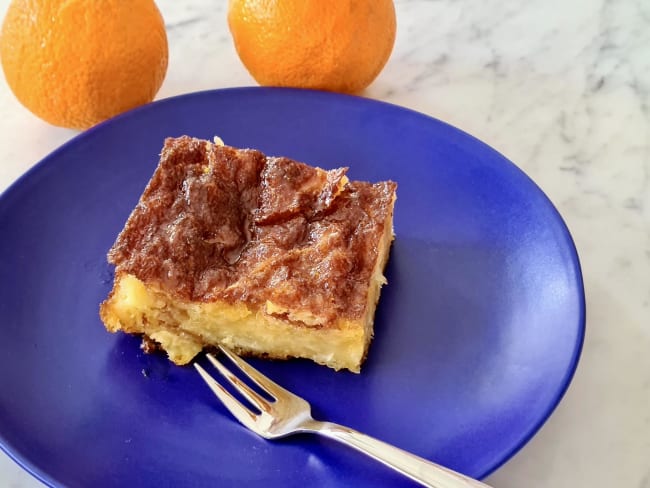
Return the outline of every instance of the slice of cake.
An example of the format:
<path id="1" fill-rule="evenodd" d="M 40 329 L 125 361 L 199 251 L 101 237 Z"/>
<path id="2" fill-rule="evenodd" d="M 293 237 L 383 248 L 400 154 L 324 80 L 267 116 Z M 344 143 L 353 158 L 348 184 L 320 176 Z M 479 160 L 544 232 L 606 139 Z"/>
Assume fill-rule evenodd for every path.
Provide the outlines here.
<path id="1" fill-rule="evenodd" d="M 145 345 L 163 348 L 174 363 L 185 364 L 205 347 L 222 343 L 241 354 L 283 359 L 290 357 L 306 358 L 331 367 L 359 372 L 373 334 L 373 319 L 393 235 L 392 217 L 397 185 L 393 182 L 369 183 L 348 181 L 345 168 L 327 171 L 285 158 L 268 157 L 256 150 L 234 148 L 188 137 L 166 139 L 159 165 L 107 257 L 116 268 L 113 289 L 99 310 L 106 329 L 144 335 Z"/>

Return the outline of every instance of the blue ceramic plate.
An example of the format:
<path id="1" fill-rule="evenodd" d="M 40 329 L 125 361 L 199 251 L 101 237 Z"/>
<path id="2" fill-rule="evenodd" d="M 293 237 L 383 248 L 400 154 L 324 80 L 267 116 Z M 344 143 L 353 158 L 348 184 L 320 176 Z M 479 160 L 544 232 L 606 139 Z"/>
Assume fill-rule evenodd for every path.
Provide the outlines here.
<path id="1" fill-rule="evenodd" d="M 406 480 L 363 456 L 328 440 L 305 436 L 271 443 L 244 429 L 221 407 L 191 367 L 174 367 L 163 356 L 142 354 L 138 339 L 106 333 L 98 317 L 98 306 L 110 289 L 113 274 L 104 257 L 154 170 L 164 137 L 186 134 L 207 139 L 219 134 L 230 145 L 258 148 L 271 155 L 283 155 L 327 168 L 349 164 L 351 178 L 375 181 L 393 178 L 399 185 L 395 216 L 396 238 L 386 273 L 389 283 L 382 292 L 370 354 L 361 374 L 334 371 L 305 361 L 252 362 L 277 381 L 312 402 L 316 416 L 347 425 L 472 476 L 483 477 L 512 456 L 536 432 L 560 400 L 576 368 L 584 334 L 585 312 L 580 267 L 570 234 L 550 201 L 530 179 L 499 153 L 464 132 L 422 114 L 367 99 L 308 91 L 251 88 L 203 92 L 160 101 L 117 118 L 79 135 L 38 164 L 0 197 L 0 446 L 45 484 L 70 487 L 359 486 L 410 486 Z"/>

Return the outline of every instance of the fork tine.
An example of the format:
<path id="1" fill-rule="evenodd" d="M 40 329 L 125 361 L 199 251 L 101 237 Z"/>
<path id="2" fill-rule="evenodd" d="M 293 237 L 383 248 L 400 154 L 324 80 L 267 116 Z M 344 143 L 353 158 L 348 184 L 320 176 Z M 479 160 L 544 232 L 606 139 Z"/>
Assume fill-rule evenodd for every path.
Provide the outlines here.
<path id="1" fill-rule="evenodd" d="M 223 376 L 236 388 L 238 392 L 248 400 L 255 407 L 262 411 L 268 412 L 270 409 L 269 401 L 264 398 L 242 381 L 229 370 L 215 357 L 211 354 L 207 353 L 206 356 L 211 363 L 219 372 Z"/>
<path id="2" fill-rule="evenodd" d="M 256 384 L 263 390 L 277 400 L 280 395 L 291 397 L 295 396 L 295 395 L 271 380 L 231 351 L 227 348 L 219 344 L 221 351 Z"/>
<path id="3" fill-rule="evenodd" d="M 220 384 L 216 381 L 198 364 L 194 362 L 194 368 L 198 371 L 202 378 L 218 398 L 235 417 L 245 426 L 251 430 L 255 431 L 255 421 L 256 415 L 236 399 Z"/>

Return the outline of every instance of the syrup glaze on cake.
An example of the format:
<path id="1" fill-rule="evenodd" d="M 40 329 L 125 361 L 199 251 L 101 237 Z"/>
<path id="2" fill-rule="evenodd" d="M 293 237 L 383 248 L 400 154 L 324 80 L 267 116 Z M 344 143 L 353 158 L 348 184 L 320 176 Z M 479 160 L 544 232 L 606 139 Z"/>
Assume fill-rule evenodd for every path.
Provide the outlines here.
<path id="1" fill-rule="evenodd" d="M 394 182 L 368 183 L 347 181 L 346 168 L 325 171 L 285 158 L 268 158 L 256 150 L 240 150 L 188 137 L 166 139 L 158 168 L 110 252 L 109 261 L 116 265 L 116 278 L 123 274 L 133 275 L 146 284 L 151 284 L 184 301 L 242 303 L 264 308 L 268 314 L 308 327 L 328 328 L 341 318 L 360 319 L 367 313 L 369 283 L 377 262 L 380 242 L 390 221 L 396 186 Z"/>
<path id="2" fill-rule="evenodd" d="M 270 158 L 255 150 L 241 150 L 187 137 L 166 140 L 157 169 L 109 254 L 109 260 L 117 267 L 112 291 L 100 307 L 100 315 L 108 331 L 142 335 L 144 350 L 163 349 L 175 364 L 187 364 L 205 347 L 222 344 L 242 354 L 281 359 L 293 357 L 306 358 L 333 368 L 359 372 L 374 333 L 374 313 L 384 279 L 383 273 L 393 237 L 392 222 L 396 184 L 388 182 L 374 184 L 348 181 L 345 167 L 327 172 L 286 158 Z"/>

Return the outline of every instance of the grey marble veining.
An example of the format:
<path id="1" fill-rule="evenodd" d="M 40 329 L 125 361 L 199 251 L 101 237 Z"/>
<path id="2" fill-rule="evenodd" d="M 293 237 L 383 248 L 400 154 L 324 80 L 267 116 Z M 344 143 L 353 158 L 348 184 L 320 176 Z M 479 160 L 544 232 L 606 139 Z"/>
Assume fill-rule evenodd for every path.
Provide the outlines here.
<path id="1" fill-rule="evenodd" d="M 487 480 L 497 488 L 650 487 L 650 0 L 485 0 L 397 0 L 398 32 L 394 53 L 383 72 L 364 95 L 412 108 L 449 122 L 491 144 L 529 174 L 551 198 L 571 229 L 581 258 L 587 294 L 588 328 L 581 364 L 568 393 L 549 421 L 525 448 Z M 226 2 L 159 0 L 167 24 L 170 48 L 170 68 L 159 98 L 197 90 L 255 84 L 235 54 L 225 20 Z M 4 80 L 0 80 L 0 192 L 44 155 L 76 134 L 72 131 L 51 127 L 32 116 L 13 98 Z M 0 487 L 29 488 L 40 485 L 5 456 L 0 454 Z M 5 11 L 9 0 L 0 0 L 0 13 Z"/>

